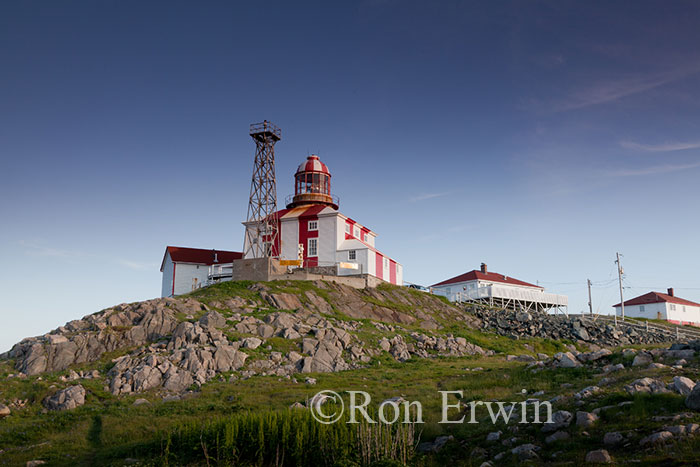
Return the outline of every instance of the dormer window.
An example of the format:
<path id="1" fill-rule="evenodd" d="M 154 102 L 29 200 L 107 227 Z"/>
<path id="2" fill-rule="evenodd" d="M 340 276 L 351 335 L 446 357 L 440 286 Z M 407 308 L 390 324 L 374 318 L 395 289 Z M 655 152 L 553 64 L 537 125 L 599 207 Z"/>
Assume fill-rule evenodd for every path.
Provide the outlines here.
<path id="1" fill-rule="evenodd" d="M 311 231 L 317 231 L 318 229 L 318 221 L 314 220 L 308 222 L 308 230 Z"/>

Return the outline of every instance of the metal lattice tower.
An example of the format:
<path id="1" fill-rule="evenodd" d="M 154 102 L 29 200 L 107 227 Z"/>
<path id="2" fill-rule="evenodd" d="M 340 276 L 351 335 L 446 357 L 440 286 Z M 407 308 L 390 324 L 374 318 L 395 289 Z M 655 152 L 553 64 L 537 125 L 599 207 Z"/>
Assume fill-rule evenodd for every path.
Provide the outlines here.
<path id="1" fill-rule="evenodd" d="M 256 143 L 256 149 L 248 209 L 246 235 L 244 242 L 244 258 L 270 257 L 280 254 L 275 251 L 279 233 L 278 229 L 276 183 L 274 149 L 275 143 L 281 139 L 281 130 L 273 124 L 265 120 L 265 122 L 250 125 L 250 135 Z"/>

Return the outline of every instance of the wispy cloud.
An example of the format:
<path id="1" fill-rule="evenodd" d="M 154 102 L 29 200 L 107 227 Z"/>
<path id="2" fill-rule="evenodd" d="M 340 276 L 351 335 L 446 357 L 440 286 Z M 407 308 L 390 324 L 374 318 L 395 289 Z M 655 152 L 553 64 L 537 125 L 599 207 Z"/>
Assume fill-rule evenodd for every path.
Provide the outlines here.
<path id="1" fill-rule="evenodd" d="M 700 148 L 700 142 L 671 142 L 655 145 L 642 144 L 630 141 L 620 141 L 620 146 L 627 149 L 649 152 L 669 152 Z"/>
<path id="2" fill-rule="evenodd" d="M 154 270 L 158 268 L 158 264 L 150 262 L 140 262 L 120 259 L 116 262 L 123 266 L 131 269 L 140 271 L 145 270 Z"/>
<path id="3" fill-rule="evenodd" d="M 416 202 L 441 197 L 450 194 L 449 192 L 442 192 L 438 193 L 426 193 L 409 198 L 410 203 L 411 202 Z"/>
<path id="4" fill-rule="evenodd" d="M 80 256 L 82 253 L 69 250 L 54 248 L 39 244 L 40 243 L 29 241 L 21 240 L 17 243 L 24 249 L 25 254 L 33 256 L 53 257 L 58 258 L 66 258 Z"/>
<path id="5" fill-rule="evenodd" d="M 639 176 L 652 175 L 675 172 L 678 171 L 691 169 L 700 167 L 700 162 L 695 162 L 697 163 L 670 165 L 663 165 L 640 168 L 627 169 L 613 170 L 606 173 L 607 176 L 618 177 L 626 177 Z"/>
<path id="6" fill-rule="evenodd" d="M 686 68 L 688 67 L 659 73 L 633 76 L 599 82 L 591 86 L 574 92 L 566 98 L 553 104 L 553 110 L 558 111 L 574 110 L 615 101 L 631 95 L 642 93 L 700 72 L 698 67 Z"/>

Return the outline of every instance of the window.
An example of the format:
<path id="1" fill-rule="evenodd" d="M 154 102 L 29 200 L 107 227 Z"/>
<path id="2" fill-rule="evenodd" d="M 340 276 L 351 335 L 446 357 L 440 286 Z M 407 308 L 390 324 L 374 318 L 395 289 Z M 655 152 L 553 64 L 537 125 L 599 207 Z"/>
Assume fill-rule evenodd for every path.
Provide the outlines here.
<path id="1" fill-rule="evenodd" d="M 645 307 L 644 305 L 640 305 L 639 310 L 640 312 L 644 312 L 645 311 Z"/>
<path id="2" fill-rule="evenodd" d="M 311 231 L 317 231 L 318 229 L 318 221 L 313 220 L 308 222 L 308 230 Z"/>
<path id="3" fill-rule="evenodd" d="M 676 309 L 676 308 L 675 304 L 671 304 L 670 306 L 670 310 L 675 311 Z"/>
<path id="4" fill-rule="evenodd" d="M 384 258 L 384 268 L 388 268 L 389 266 L 389 260 L 386 258 Z"/>
<path id="5" fill-rule="evenodd" d="M 350 250 L 348 253 L 348 258 L 351 262 L 352 261 L 356 260 L 356 250 Z"/>
<path id="6" fill-rule="evenodd" d="M 350 224 L 346 223 L 345 226 L 345 230 L 346 234 L 351 234 L 351 228 Z"/>
<path id="7" fill-rule="evenodd" d="M 316 238 L 310 238 L 312 239 L 308 239 L 308 243 L 307 256 L 310 257 L 316 257 L 318 256 L 317 247 L 317 243 L 318 239 Z"/>
<path id="8" fill-rule="evenodd" d="M 360 231 L 359 227 L 355 226 L 354 229 L 354 236 L 355 238 L 359 238 L 360 236 Z"/>

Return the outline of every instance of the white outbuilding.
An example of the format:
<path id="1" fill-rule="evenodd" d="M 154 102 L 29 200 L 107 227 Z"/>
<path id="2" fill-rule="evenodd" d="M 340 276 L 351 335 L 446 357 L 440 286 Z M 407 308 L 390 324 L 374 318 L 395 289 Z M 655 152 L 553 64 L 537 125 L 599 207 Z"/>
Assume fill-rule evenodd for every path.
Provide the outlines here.
<path id="1" fill-rule="evenodd" d="M 161 266 L 162 278 L 162 297 L 171 297 L 190 292 L 207 285 L 213 273 L 212 269 L 220 265 L 224 266 L 229 265 L 236 259 L 241 259 L 243 254 L 239 252 L 217 250 L 167 246 L 164 255 Z"/>
<path id="2" fill-rule="evenodd" d="M 488 271 L 486 263 L 482 263 L 480 269 L 470 271 L 435 284 L 430 287 L 432 293 L 445 296 L 452 302 L 478 302 L 505 308 L 539 311 L 546 311 L 551 310 L 566 311 L 568 300 L 567 296 L 544 292 L 544 288 L 503 274 Z"/>
<path id="3" fill-rule="evenodd" d="M 674 288 L 668 288 L 666 294 L 657 292 L 651 292 L 634 298 L 624 302 L 625 316 L 653 319 L 665 320 L 675 324 L 683 324 L 700 325 L 700 304 L 684 299 L 675 296 Z M 621 304 L 614 305 L 616 315 L 621 316 Z"/>

